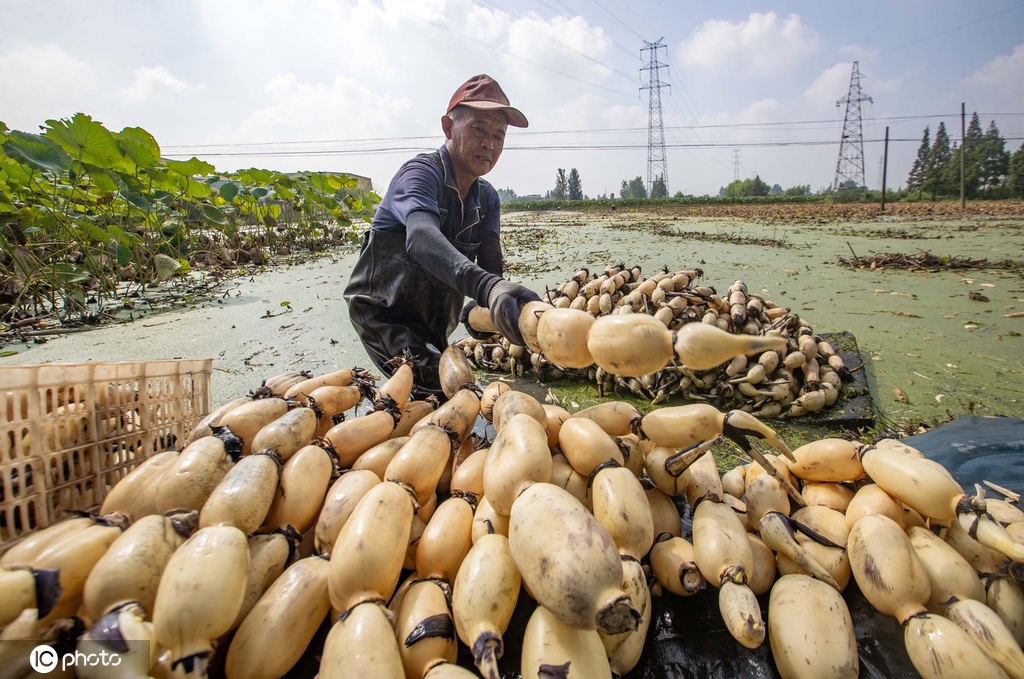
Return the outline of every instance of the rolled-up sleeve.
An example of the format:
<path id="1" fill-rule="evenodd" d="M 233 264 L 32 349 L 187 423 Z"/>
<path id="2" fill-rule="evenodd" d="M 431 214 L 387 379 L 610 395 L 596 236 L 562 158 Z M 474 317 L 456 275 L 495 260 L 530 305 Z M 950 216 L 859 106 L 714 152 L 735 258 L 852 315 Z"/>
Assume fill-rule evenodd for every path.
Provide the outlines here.
<path id="1" fill-rule="evenodd" d="M 443 179 L 441 171 L 436 164 L 427 156 L 418 156 L 404 164 L 392 180 L 384 200 L 378 208 L 373 225 L 376 229 L 399 232 L 404 230 L 410 214 L 417 211 L 426 211 L 440 218 L 439 196 L 442 191 Z"/>

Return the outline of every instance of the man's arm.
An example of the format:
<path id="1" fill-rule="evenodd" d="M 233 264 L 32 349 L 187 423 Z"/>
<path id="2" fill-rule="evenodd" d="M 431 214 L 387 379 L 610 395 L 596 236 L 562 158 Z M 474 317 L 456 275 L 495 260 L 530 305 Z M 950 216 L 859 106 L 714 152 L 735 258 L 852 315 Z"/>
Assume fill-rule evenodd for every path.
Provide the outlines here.
<path id="1" fill-rule="evenodd" d="M 437 215 L 430 212 L 421 210 L 413 212 L 409 215 L 406 226 L 406 249 L 410 256 L 436 278 L 478 302 L 482 306 L 487 306 L 488 296 L 494 286 L 500 279 L 500 260 L 498 274 L 475 264 L 455 248 L 440 231 L 440 221 Z M 498 243 L 498 257 L 500 258 L 500 243 Z M 491 263 L 493 267 L 493 254 L 490 254 Z"/>
<path id="2" fill-rule="evenodd" d="M 473 263 L 461 253 L 440 233 L 438 215 L 424 211 L 410 213 L 407 223 L 406 247 L 411 257 L 434 276 L 490 310 L 492 320 L 501 334 L 514 344 L 523 345 L 524 341 L 518 327 L 520 304 L 541 299 L 536 293 L 521 285 L 511 283 Z M 490 259 L 493 266 L 493 252 Z"/>

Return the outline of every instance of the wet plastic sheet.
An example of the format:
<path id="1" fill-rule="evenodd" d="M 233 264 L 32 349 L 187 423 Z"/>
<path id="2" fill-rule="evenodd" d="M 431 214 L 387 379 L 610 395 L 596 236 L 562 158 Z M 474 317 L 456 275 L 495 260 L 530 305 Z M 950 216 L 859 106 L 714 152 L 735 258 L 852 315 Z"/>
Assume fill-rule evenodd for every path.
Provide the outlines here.
<path id="1" fill-rule="evenodd" d="M 1009 417 L 972 416 L 959 418 L 923 433 L 906 438 L 904 442 L 921 451 L 925 456 L 938 462 L 947 468 L 961 484 L 966 492 L 973 493 L 973 484 L 987 481 L 1020 493 L 1024 493 L 1024 419 Z M 992 495 L 1001 499 L 1002 495 Z"/>
<path id="2" fill-rule="evenodd" d="M 691 597 L 679 597 L 670 593 L 652 599 L 652 621 L 641 661 L 624 679 L 781 679 L 775 667 L 768 638 L 758 649 L 747 649 L 734 640 L 726 629 L 717 607 L 717 590 L 710 589 Z M 906 439 L 906 443 L 946 466 L 970 493 L 974 483 L 986 480 L 1019 492 L 1024 491 L 1024 419 L 967 416 Z M 905 650 L 902 628 L 896 620 L 875 610 L 859 591 L 852 578 L 843 594 L 854 622 L 859 653 L 860 679 L 920 679 Z M 499 664 L 503 679 L 519 679 L 523 632 L 535 604 L 523 590 L 505 637 L 504 655 Z M 314 676 L 319 660 L 319 654 L 307 654 L 307 665 L 288 674 L 295 677 Z M 472 657 L 464 644 L 460 644 L 459 665 L 473 669 Z M 759 597 L 763 619 L 768 620 L 768 594 Z M 311 646 L 319 649 L 328 628 L 327 624 Z M 683 500 L 684 533 L 690 530 L 688 511 Z"/>
<path id="3" fill-rule="evenodd" d="M 778 676 L 767 640 L 759 649 L 749 650 L 736 643 L 725 629 L 717 608 L 716 592 L 712 590 L 688 599 L 666 595 L 654 600 L 654 616 L 643 658 L 627 679 L 669 679 L 725 678 L 759 679 Z M 1024 492 L 1024 419 L 1005 417 L 965 416 L 924 433 L 906 438 L 904 442 L 945 466 L 968 492 L 973 492 L 973 485 L 986 480 L 1017 492 Z M 901 628 L 895 619 L 877 612 L 866 600 L 852 580 L 844 592 L 855 625 L 862 678 L 919 677 L 905 650 Z M 767 595 L 761 598 L 763 616 L 767 619 Z"/>
<path id="4" fill-rule="evenodd" d="M 626 677 L 630 679 L 773 679 L 781 676 L 775 667 L 768 638 L 758 649 L 747 649 L 734 640 L 726 629 L 717 607 L 717 590 L 708 590 L 698 595 L 685 599 L 669 595 L 654 599 L 654 617 L 642 660 Z M 919 679 L 904 648 L 902 628 L 895 619 L 879 613 L 864 599 L 852 579 L 844 593 L 855 627 L 859 652 L 860 674 L 861 679 Z M 767 621 L 768 594 L 759 597 L 763 619 Z"/>

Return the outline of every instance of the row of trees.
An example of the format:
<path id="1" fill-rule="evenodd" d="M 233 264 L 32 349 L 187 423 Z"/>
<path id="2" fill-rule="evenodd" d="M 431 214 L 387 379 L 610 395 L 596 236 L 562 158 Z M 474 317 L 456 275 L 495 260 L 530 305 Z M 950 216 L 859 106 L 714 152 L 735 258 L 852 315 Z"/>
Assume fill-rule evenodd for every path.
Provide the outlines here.
<path id="1" fill-rule="evenodd" d="M 563 168 L 558 168 L 556 177 L 555 187 L 545 195 L 545 199 L 556 200 L 567 200 L 572 201 L 587 198 L 583 192 L 580 176 L 576 168 L 572 168 L 567 175 Z M 659 176 L 653 183 L 649 195 L 644 181 L 640 175 L 631 180 L 622 180 L 619 193 L 619 199 L 645 199 L 649 197 L 653 199 L 669 197 L 666 184 L 663 178 Z M 600 198 L 615 198 L 614 193 L 610 196 L 600 196 Z"/>
<path id="2" fill-rule="evenodd" d="M 644 199 L 650 197 L 652 199 L 668 197 L 668 192 L 666 184 L 663 177 L 659 176 L 653 181 L 649 197 L 647 192 L 646 184 L 640 176 L 636 176 L 633 180 L 622 180 L 619 195 L 620 199 Z"/>
<path id="3" fill-rule="evenodd" d="M 962 148 L 951 140 L 944 123 L 940 120 L 933 141 L 929 126 L 924 129 L 923 137 L 907 180 L 907 190 L 919 197 L 927 195 L 933 200 L 939 197 L 959 196 L 961 180 L 961 156 L 965 147 L 963 175 L 967 198 L 1021 197 L 1024 193 L 1020 184 L 1024 181 L 1024 147 L 1013 155 L 1017 159 L 1011 170 L 1011 156 L 994 120 L 983 132 L 979 116 L 975 111 L 965 132 Z"/>
<path id="4" fill-rule="evenodd" d="M 993 120 L 983 132 L 979 116 L 975 111 L 965 133 L 964 146 L 966 150 L 964 173 L 967 198 L 1024 198 L 1024 145 L 1012 154 L 1007 151 L 1006 143 Z M 926 195 L 932 200 L 942 197 L 960 196 L 961 148 L 949 136 L 944 123 L 940 121 L 933 141 L 929 126 L 924 129 L 923 137 L 906 184 L 906 193 L 920 199 Z M 778 184 L 770 185 L 759 176 L 734 181 L 719 190 L 718 197 L 733 199 L 768 196 L 808 196 L 813 194 L 810 185 L 797 185 L 784 189 Z M 555 187 L 543 196 L 520 197 L 510 188 L 497 190 L 502 201 L 541 200 L 573 201 L 585 199 L 578 170 L 559 168 L 556 175 Z M 619 191 L 619 199 L 667 198 L 669 194 L 664 180 L 660 176 L 654 181 L 649 196 L 646 184 L 641 175 L 629 180 L 623 179 Z M 824 194 L 832 192 L 832 186 L 818 192 Z M 616 198 L 613 192 L 610 196 L 600 195 L 600 199 Z M 677 192 L 675 197 L 682 197 L 682 192 Z"/>
<path id="5" fill-rule="evenodd" d="M 581 200 L 590 198 L 583 193 L 582 182 L 577 168 L 571 168 L 567 174 L 565 168 L 559 168 L 556 174 L 555 187 L 544 194 L 543 200 L 572 201 Z M 643 199 L 648 198 L 648 193 L 645 183 L 641 177 L 637 176 L 632 180 L 622 180 L 619 195 L 621 199 L 639 198 Z M 499 198 L 504 202 L 512 202 L 526 200 L 539 200 L 541 196 L 519 196 L 510 188 L 498 189 Z M 667 186 L 660 176 L 653 184 L 650 198 L 661 198 L 668 197 Z M 598 195 L 599 199 L 615 199 L 613 192 L 610 196 Z"/>
<path id="6" fill-rule="evenodd" d="M 553 200 L 581 200 L 585 197 L 582 190 L 582 186 L 580 176 L 576 168 L 572 168 L 567 176 L 564 168 L 557 169 L 555 188 L 549 192 L 547 197 Z"/>
<path id="7" fill-rule="evenodd" d="M 763 196 L 802 196 L 812 194 L 810 185 L 797 185 L 784 190 L 779 184 L 769 185 L 757 175 L 755 177 L 734 181 L 727 186 L 720 188 L 718 196 L 725 198 L 741 198 Z"/>

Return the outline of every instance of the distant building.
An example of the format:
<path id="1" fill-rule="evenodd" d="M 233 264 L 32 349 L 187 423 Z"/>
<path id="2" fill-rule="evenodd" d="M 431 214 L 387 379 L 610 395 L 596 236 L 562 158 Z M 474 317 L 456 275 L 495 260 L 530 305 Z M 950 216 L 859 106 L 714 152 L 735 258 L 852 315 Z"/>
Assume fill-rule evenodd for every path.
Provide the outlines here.
<path id="1" fill-rule="evenodd" d="M 344 172 L 316 171 L 319 174 L 335 176 L 345 176 L 356 180 L 358 189 L 364 191 L 373 191 L 372 181 L 370 178 L 352 173 Z M 210 184 L 211 188 L 217 190 L 231 179 L 220 178 Z M 285 174 L 289 177 L 294 178 L 306 173 L 304 172 L 290 172 Z"/>
<path id="2" fill-rule="evenodd" d="M 326 175 L 342 175 L 357 180 L 358 184 L 357 188 L 363 191 L 373 191 L 372 181 L 370 178 L 348 172 L 340 172 L 322 171 L 319 173 Z M 288 176 L 293 177 L 303 173 L 292 172 L 294 173 L 287 173 Z"/>

